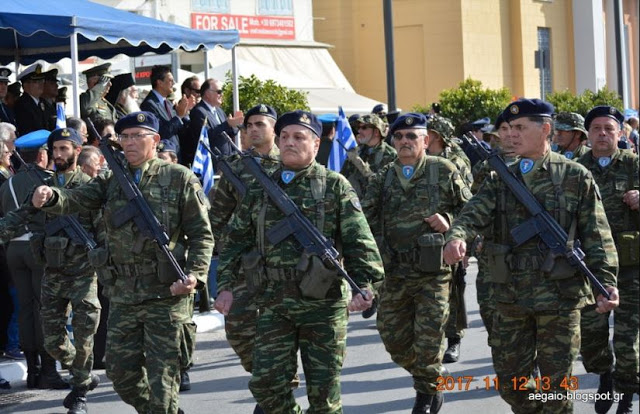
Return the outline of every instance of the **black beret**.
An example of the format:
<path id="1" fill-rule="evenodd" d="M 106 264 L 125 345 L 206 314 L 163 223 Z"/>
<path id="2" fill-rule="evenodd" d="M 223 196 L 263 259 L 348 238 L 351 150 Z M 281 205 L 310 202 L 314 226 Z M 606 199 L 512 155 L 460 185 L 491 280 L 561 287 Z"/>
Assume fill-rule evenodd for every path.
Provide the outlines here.
<path id="1" fill-rule="evenodd" d="M 374 106 L 371 112 L 372 114 L 381 115 L 381 114 L 384 115 L 387 113 L 387 108 L 385 104 L 384 104 L 381 103 Z"/>
<path id="2" fill-rule="evenodd" d="M 586 130 L 588 130 L 592 121 L 598 117 L 607 117 L 611 118 L 615 120 L 621 124 L 624 120 L 624 116 L 619 110 L 614 107 L 608 106 L 596 106 L 590 110 L 585 119 L 584 126 Z"/>
<path id="3" fill-rule="evenodd" d="M 423 114 L 419 113 L 408 113 L 400 116 L 394 121 L 389 130 L 389 135 L 393 135 L 397 130 L 404 129 L 427 129 L 427 118 Z"/>
<path id="4" fill-rule="evenodd" d="M 275 109 L 270 106 L 264 104 L 260 104 L 255 106 L 248 110 L 244 117 L 244 122 L 245 128 L 250 116 L 257 115 L 261 115 L 269 117 L 275 120 L 277 119 L 277 113 Z"/>
<path id="5" fill-rule="evenodd" d="M 138 127 L 148 129 L 154 132 L 158 132 L 159 128 L 159 122 L 157 117 L 152 113 L 144 111 L 134 112 L 123 117 L 119 119 L 115 125 L 115 131 L 118 135 L 124 130 L 130 128 Z"/>
<path id="6" fill-rule="evenodd" d="M 52 147 L 52 144 L 57 141 L 66 140 L 73 142 L 80 146 L 84 145 L 83 144 L 83 140 L 78 131 L 72 128 L 60 128 L 51 132 L 49 136 L 47 141 L 50 147 Z"/>
<path id="7" fill-rule="evenodd" d="M 502 123 L 506 122 L 502 113 L 500 113 L 496 119 L 495 123 L 494 124 L 494 130 L 496 130 L 497 131 L 500 127 Z"/>
<path id="8" fill-rule="evenodd" d="M 279 135 L 283 128 L 290 125 L 300 125 L 309 129 L 318 137 L 322 137 L 322 124 L 314 114 L 306 111 L 296 110 L 296 111 L 285 113 L 276 121 L 275 130 L 276 134 Z"/>
<path id="9" fill-rule="evenodd" d="M 160 152 L 170 152 L 177 153 L 177 148 L 175 143 L 169 140 L 161 140 L 157 147 L 157 151 Z"/>
<path id="10" fill-rule="evenodd" d="M 526 99 L 522 98 L 509 104 L 502 113 L 503 118 L 508 122 L 510 122 L 521 117 L 553 117 L 554 112 L 555 110 L 552 104 L 538 99 Z"/>

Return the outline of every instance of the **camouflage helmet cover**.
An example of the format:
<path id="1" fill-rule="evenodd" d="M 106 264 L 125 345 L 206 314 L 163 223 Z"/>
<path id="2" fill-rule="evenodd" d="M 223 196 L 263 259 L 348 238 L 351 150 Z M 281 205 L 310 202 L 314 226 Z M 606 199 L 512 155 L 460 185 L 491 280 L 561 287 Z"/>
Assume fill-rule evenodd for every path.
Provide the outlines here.
<path id="1" fill-rule="evenodd" d="M 579 131 L 583 133 L 582 139 L 586 139 L 587 135 L 584 125 L 585 120 L 582 115 L 572 112 L 561 112 L 555 115 L 555 129 L 563 131 Z"/>
<path id="2" fill-rule="evenodd" d="M 435 113 L 430 119 L 428 125 L 428 130 L 431 130 L 437 133 L 445 140 L 453 136 L 454 136 L 455 130 L 450 120 Z"/>
<path id="3" fill-rule="evenodd" d="M 368 114 L 358 117 L 357 122 L 364 125 L 369 125 L 379 130 L 380 134 L 384 136 L 387 126 L 386 122 L 381 118 L 377 115 L 373 114 Z"/>

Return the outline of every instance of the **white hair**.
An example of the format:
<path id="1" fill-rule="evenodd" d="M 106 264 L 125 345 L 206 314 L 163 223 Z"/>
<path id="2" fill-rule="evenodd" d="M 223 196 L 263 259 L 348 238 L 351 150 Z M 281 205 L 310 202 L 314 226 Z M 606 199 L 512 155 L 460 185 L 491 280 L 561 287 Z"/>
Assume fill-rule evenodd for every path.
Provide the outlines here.
<path id="1" fill-rule="evenodd" d="M 15 133 L 16 129 L 16 128 L 13 124 L 4 122 L 0 122 L 0 140 L 2 141 L 6 141 L 10 139 L 12 133 Z"/>

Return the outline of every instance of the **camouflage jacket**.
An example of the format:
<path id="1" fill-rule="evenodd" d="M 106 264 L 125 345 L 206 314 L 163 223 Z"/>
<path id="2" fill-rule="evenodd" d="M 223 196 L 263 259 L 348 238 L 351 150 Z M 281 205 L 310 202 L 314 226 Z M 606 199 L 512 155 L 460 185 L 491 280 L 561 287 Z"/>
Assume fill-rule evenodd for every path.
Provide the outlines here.
<path id="1" fill-rule="evenodd" d="M 43 209 L 49 213 L 62 214 L 101 209 L 104 205 L 104 218 L 109 256 L 108 266 L 114 273 L 114 279 L 109 289 L 109 295 L 112 301 L 134 304 L 145 300 L 172 296 L 168 287 L 177 279 L 170 263 L 153 241 L 143 238 L 133 220 L 128 221 L 118 228 L 113 225 L 114 217 L 123 213 L 119 209 L 127 205 L 128 201 L 110 170 L 81 186 L 71 189 L 53 188 L 54 196 Z M 207 210 L 209 205 L 198 178 L 185 167 L 154 158 L 141 165 L 141 175 L 138 187 L 152 210 L 171 238 L 170 249 L 187 274 L 192 274 L 200 282 L 206 282 L 213 244 Z"/>
<path id="2" fill-rule="evenodd" d="M 372 173 L 376 173 L 384 166 L 392 162 L 397 158 L 397 154 L 394 148 L 382 140 L 381 143 L 375 147 L 361 146 L 357 148 L 358 154 L 362 161 L 367 164 Z M 359 199 L 364 199 L 366 191 L 368 179 L 353 163 L 350 159 L 346 159 L 341 172 L 349 181 L 358 195 Z"/>
<path id="3" fill-rule="evenodd" d="M 276 183 L 283 188 L 294 203 L 301 209 L 302 213 L 342 250 L 344 257 L 343 267 L 360 287 L 370 286 L 375 287 L 381 283 L 384 277 L 383 267 L 379 253 L 356 194 L 347 180 L 338 173 L 332 171 L 315 162 L 298 172 L 289 184 L 284 184 L 281 178 L 282 166 L 278 167 L 271 175 Z M 254 249 L 257 245 L 259 236 L 257 227 L 259 213 L 264 209 L 264 226 L 266 231 L 282 220 L 284 216 L 264 195 L 262 187 L 254 182 L 232 218 L 227 239 L 227 244 L 220 257 L 218 272 L 218 291 L 231 290 L 237 281 L 237 265 L 242 254 Z M 263 250 L 264 265 L 268 269 L 295 269 L 301 258 L 301 247 L 292 235 L 273 246 L 265 236 Z M 322 176 L 326 177 L 326 189 L 322 203 L 317 203 L 312 194 L 312 180 L 320 180 Z M 342 287 L 345 282 L 340 281 Z"/>
<path id="4" fill-rule="evenodd" d="M 19 207 L 26 202 L 30 205 L 30 195 L 35 187 L 41 185 L 41 181 L 35 174 L 46 181 L 51 178 L 51 172 L 43 169 L 31 163 L 32 171 L 28 171 L 26 167 L 22 165 L 17 173 L 11 177 L 11 181 Z M 42 212 L 38 212 L 28 216 L 24 223 L 23 227 L 15 232 L 15 236 L 17 237 L 29 232 L 36 234 L 44 234 L 45 214 Z M 8 212 L 19 209 L 12 195 L 9 179 L 4 182 L 0 188 L 0 216 L 6 215 Z"/>
<path id="5" fill-rule="evenodd" d="M 490 281 L 495 283 L 495 294 L 498 301 L 504 303 L 513 303 L 538 311 L 565 309 L 578 309 L 595 301 L 588 280 L 573 268 L 567 266 L 560 274 L 551 275 L 540 270 L 548 250 L 537 236 L 516 247 L 508 231 L 530 218 L 530 214 L 516 199 L 493 171 L 474 197 L 464 208 L 447 234 L 446 240 L 467 239 L 489 226 L 495 233 L 500 226 L 506 227 L 501 236 L 490 236 L 494 242 L 508 247 L 503 259 L 510 271 L 506 273 L 491 272 Z M 604 286 L 615 286 L 618 262 L 610 229 L 604 211 L 598 187 L 590 173 L 582 166 L 554 152 L 548 152 L 542 159 L 537 170 L 531 171 L 530 191 L 570 236 L 570 226 L 575 219 L 575 239 L 581 240 L 581 249 L 586 253 L 585 262 Z M 516 176 L 522 179 L 518 162 L 509 167 Z M 553 183 L 553 173 L 562 178 L 558 189 Z M 502 192 L 506 200 L 504 210 L 498 205 Z"/>
<path id="6" fill-rule="evenodd" d="M 568 159 L 576 161 L 585 154 L 590 152 L 590 148 L 586 145 L 586 142 L 582 142 L 581 144 L 572 151 L 568 151 L 563 149 L 559 149 L 558 152 L 559 153 L 563 155 Z"/>
<path id="7" fill-rule="evenodd" d="M 434 233 L 434 230 L 423 220 L 437 213 L 443 216 L 451 223 L 462 207 L 471 197 L 471 193 L 454 164 L 444 158 L 425 155 L 417 162 L 413 175 L 404 189 L 400 181 L 402 165 L 399 160 L 386 166 L 370 181 L 368 191 L 362 205 L 371 228 L 379 243 L 387 272 L 398 271 L 398 264 L 412 267 L 413 263 L 402 260 L 402 256 L 412 254 L 418 250 L 418 238 L 425 233 Z M 442 270 L 447 270 L 448 266 L 443 266 Z"/>
<path id="8" fill-rule="evenodd" d="M 471 170 L 471 164 L 467 156 L 459 145 L 454 142 L 447 140 L 448 142 L 440 154 L 430 154 L 435 156 L 439 156 L 449 160 L 457 167 L 461 177 L 467 186 L 471 189 L 474 182 L 474 177 Z"/>
<path id="9" fill-rule="evenodd" d="M 23 207 L 23 208 L 13 211 L 8 212 L 4 217 L 0 218 L 0 244 L 7 244 L 12 238 L 16 236 L 16 233 L 24 229 L 23 224 L 33 212 Z M 32 206 L 31 210 L 33 210 Z"/>
<path id="10" fill-rule="evenodd" d="M 99 118 L 107 119 L 116 122 L 117 120 L 115 107 L 103 97 L 104 87 L 102 84 L 97 84 L 92 88 L 80 94 L 80 107 L 82 119 L 91 119 L 94 123 Z"/>

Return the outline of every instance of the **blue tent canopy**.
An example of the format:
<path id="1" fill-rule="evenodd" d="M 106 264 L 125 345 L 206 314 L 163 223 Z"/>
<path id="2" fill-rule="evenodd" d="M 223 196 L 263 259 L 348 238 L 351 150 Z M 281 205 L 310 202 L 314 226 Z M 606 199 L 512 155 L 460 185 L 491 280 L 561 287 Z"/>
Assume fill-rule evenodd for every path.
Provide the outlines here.
<path id="1" fill-rule="evenodd" d="M 212 49 L 218 45 L 230 50 L 239 40 L 238 30 L 220 31 L 200 31 L 138 15 L 84 0 L 45 1 L 39 0 L 2 0 L 0 11 L 0 63 L 5 65 L 14 61 L 27 65 L 41 59 L 52 63 L 70 56 L 70 38 L 77 32 L 78 44 L 78 58 L 82 60 L 94 56 L 107 59 L 119 54 L 138 56 L 146 52 L 154 52 L 160 54 L 179 49 L 191 52 L 203 49 Z"/>

